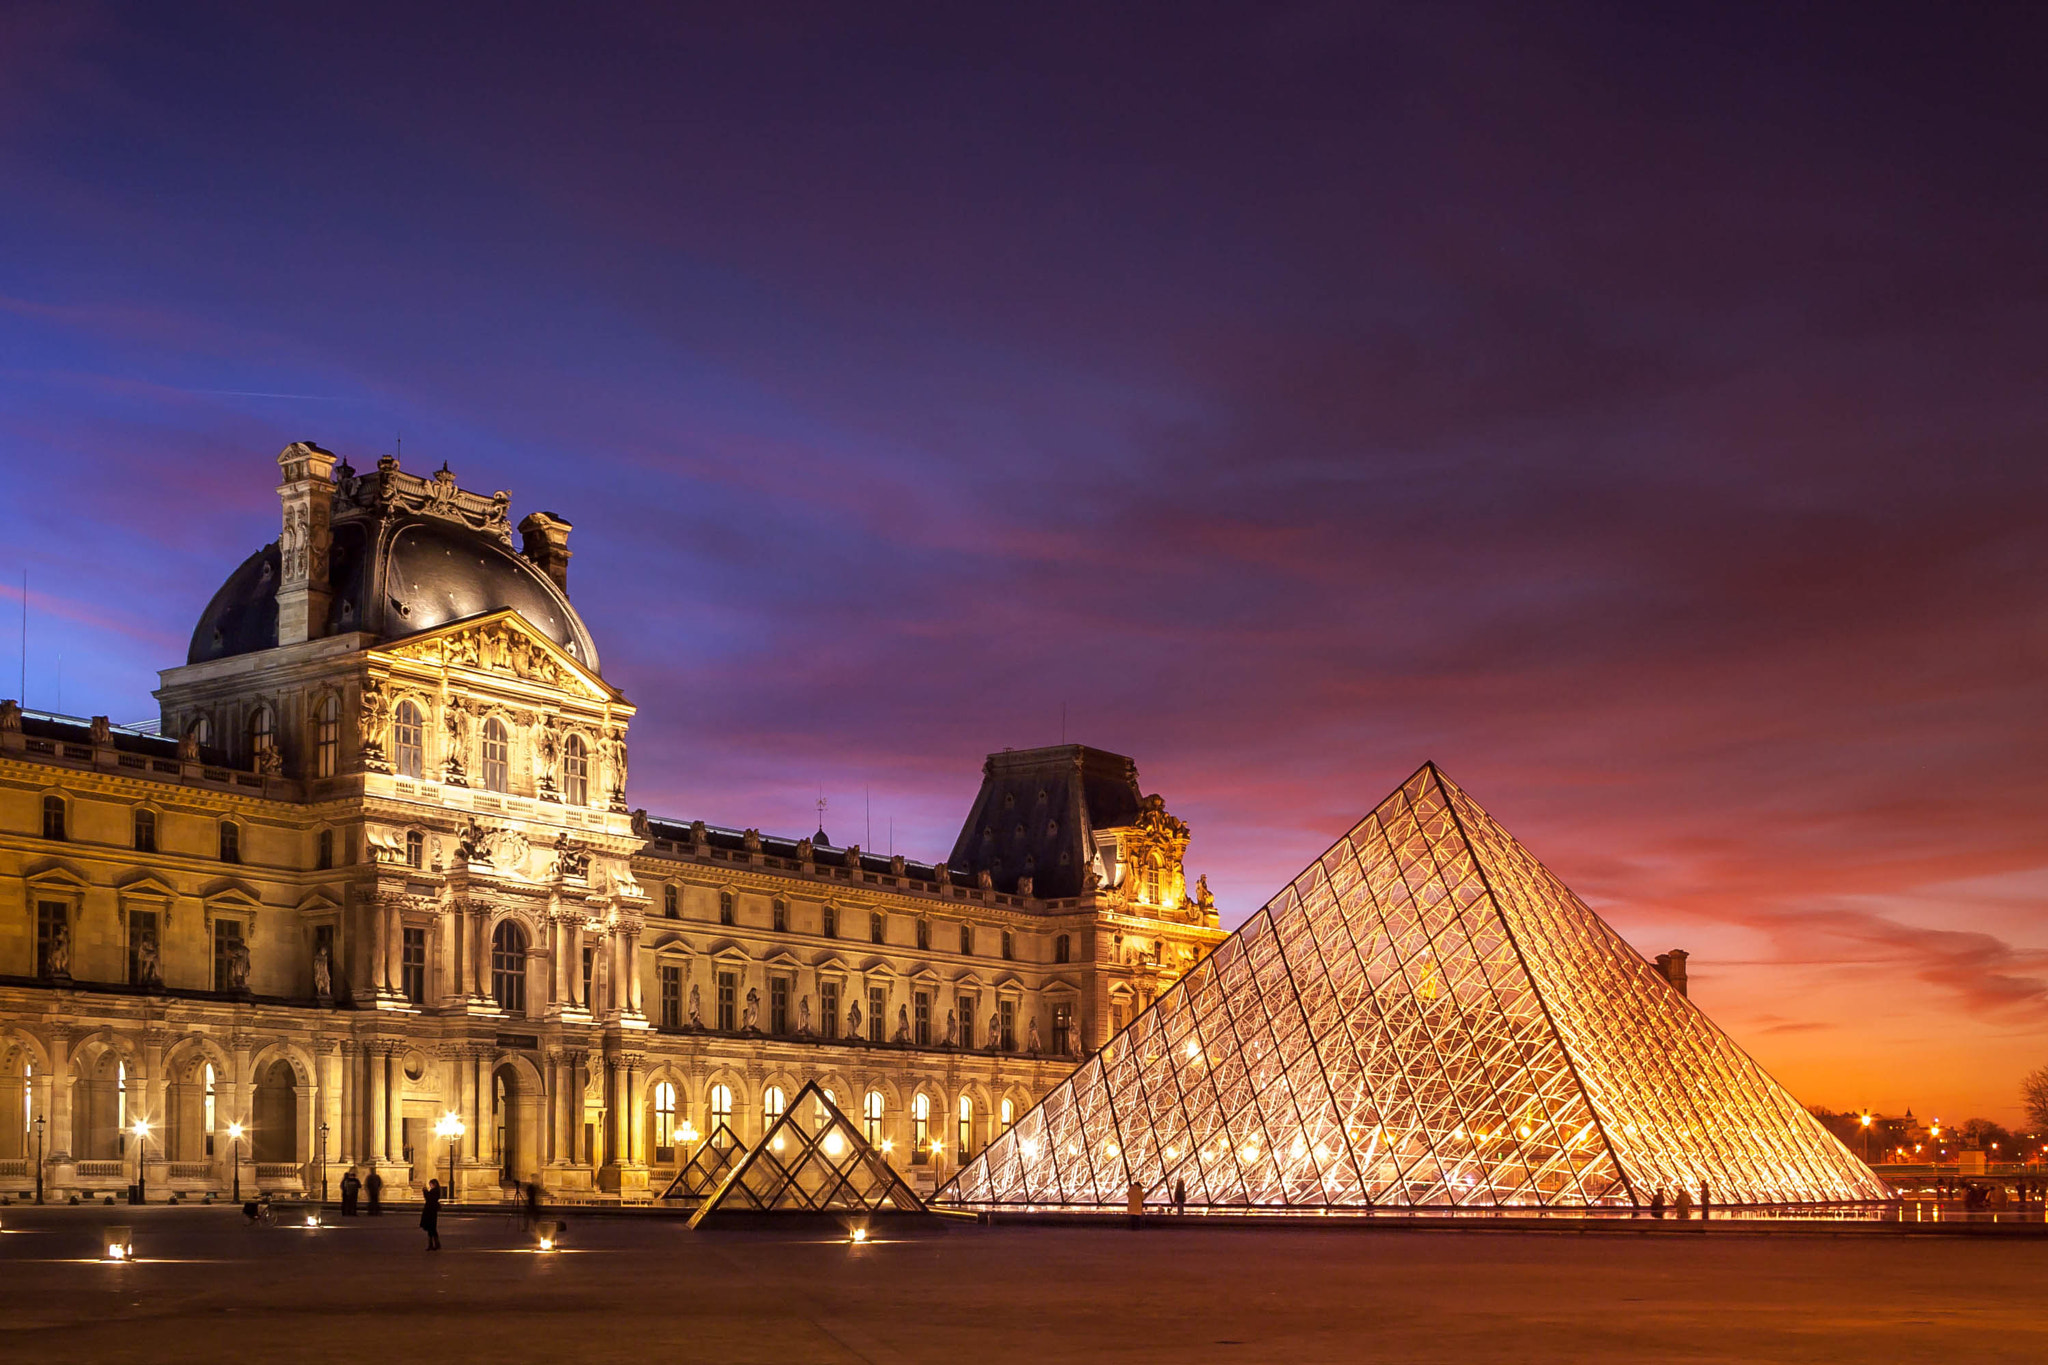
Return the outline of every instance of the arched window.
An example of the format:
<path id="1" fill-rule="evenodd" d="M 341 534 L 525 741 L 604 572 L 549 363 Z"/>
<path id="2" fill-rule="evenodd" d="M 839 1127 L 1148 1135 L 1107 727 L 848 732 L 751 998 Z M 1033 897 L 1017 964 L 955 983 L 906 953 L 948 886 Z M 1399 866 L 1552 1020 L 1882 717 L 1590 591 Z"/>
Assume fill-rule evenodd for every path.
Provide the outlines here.
<path id="1" fill-rule="evenodd" d="M 999 1114 L 1001 1127 L 1006 1131 L 1013 1125 L 1015 1115 L 1014 1102 L 1006 1097 L 1000 1104 Z"/>
<path id="2" fill-rule="evenodd" d="M 223 820 L 218 827 L 219 860 L 226 863 L 240 863 L 239 836 L 239 826 L 233 821 Z"/>
<path id="3" fill-rule="evenodd" d="M 523 930 L 511 920 L 500 921 L 492 933 L 491 950 L 492 994 L 500 1008 L 516 1016 L 525 1012 L 526 982 L 526 936 Z"/>
<path id="4" fill-rule="evenodd" d="M 814 1104 L 816 1115 L 816 1128 L 822 1131 L 829 1120 L 828 1112 L 824 1106 Z M 835 1091 L 828 1087 L 820 1087 L 821 1092 L 825 1100 L 835 1107 L 837 1103 Z"/>
<path id="5" fill-rule="evenodd" d="M 392 759 L 397 775 L 419 781 L 424 775 L 424 718 L 420 709 L 413 701 L 400 701 L 394 713 L 393 726 L 393 752 Z"/>
<path id="6" fill-rule="evenodd" d="M 720 1083 L 711 1086 L 709 1096 L 709 1129 L 715 1135 L 722 1127 L 729 1132 L 733 1107 L 733 1094 L 729 1086 Z"/>
<path id="7" fill-rule="evenodd" d="M 1054 962 L 1059 963 L 1068 963 L 1071 959 L 1071 940 L 1069 935 L 1063 934 L 1056 936 L 1054 942 Z"/>
<path id="8" fill-rule="evenodd" d="M 882 1139 L 882 1125 L 885 1109 L 885 1098 L 881 1091 L 871 1089 L 865 1093 L 863 1110 L 864 1120 L 864 1135 L 869 1144 L 879 1150 Z"/>
<path id="9" fill-rule="evenodd" d="M 721 925 L 732 926 L 736 921 L 735 895 L 729 891 L 720 891 L 719 896 L 719 921 Z"/>
<path id="10" fill-rule="evenodd" d="M 656 1162 L 669 1162 L 675 1159 L 676 1101 L 676 1088 L 672 1083 L 664 1081 L 655 1084 L 653 1098 L 654 1136 L 653 1146 Z"/>
<path id="11" fill-rule="evenodd" d="M 917 1165 L 927 1164 L 929 1158 L 929 1135 L 930 1101 L 927 1095 L 921 1092 L 914 1096 L 911 1108 L 912 1114 L 912 1142 L 911 1163 Z"/>
<path id="12" fill-rule="evenodd" d="M 265 755 L 276 749 L 276 729 L 274 713 L 268 705 L 258 705 L 251 714 L 248 723 L 248 754 L 253 767 L 261 768 Z"/>
<path id="13" fill-rule="evenodd" d="M 211 722 L 209 716 L 203 714 L 194 718 L 184 733 L 198 745 L 205 746 L 212 744 Z"/>
<path id="14" fill-rule="evenodd" d="M 571 733 L 564 743 L 562 760 L 563 796 L 566 803 L 579 806 L 588 805 L 588 777 L 589 763 L 586 743 L 582 736 Z"/>
<path id="15" fill-rule="evenodd" d="M 340 702 L 337 696 L 330 694 L 321 700 L 315 712 L 315 776 L 319 778 L 333 777 L 338 769 L 340 734 Z"/>
<path id="16" fill-rule="evenodd" d="M 971 1134 L 974 1106 L 971 1096 L 962 1095 L 958 1103 L 957 1154 L 956 1160 L 963 1165 L 970 1158 Z"/>
<path id="17" fill-rule="evenodd" d="M 205 1155 L 211 1157 L 214 1153 L 214 1132 L 216 1125 L 216 1106 L 217 1094 L 215 1069 L 209 1061 L 203 1068 L 203 1104 L 202 1129 Z"/>
<path id="18" fill-rule="evenodd" d="M 785 1113 L 787 1106 L 787 1097 L 785 1091 L 779 1086 L 769 1085 L 764 1092 L 763 1101 L 764 1127 L 770 1126 Z"/>
<path id="19" fill-rule="evenodd" d="M 483 729 L 482 756 L 482 778 L 484 789 L 496 792 L 505 792 L 509 790 L 510 747 L 508 730 L 503 721 L 495 716 L 485 721 Z"/>
<path id="20" fill-rule="evenodd" d="M 137 851 L 153 853 L 157 851 L 157 833 L 156 812 L 145 808 L 137 808 L 133 815 L 133 846 Z"/>

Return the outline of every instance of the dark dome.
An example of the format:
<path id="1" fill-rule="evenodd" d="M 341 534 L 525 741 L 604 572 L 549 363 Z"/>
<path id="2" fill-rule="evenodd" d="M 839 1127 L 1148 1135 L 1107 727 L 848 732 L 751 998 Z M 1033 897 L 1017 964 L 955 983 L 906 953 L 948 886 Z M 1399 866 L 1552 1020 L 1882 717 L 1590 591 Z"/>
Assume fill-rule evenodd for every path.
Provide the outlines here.
<path id="1" fill-rule="evenodd" d="M 595 673 L 600 665 L 592 638 L 560 589 L 543 572 L 496 537 L 439 519 L 401 516 L 380 526 L 335 525 L 329 579 L 332 602 L 326 627 L 328 635 L 364 629 L 388 641 L 429 631 L 459 620 L 509 608 Z M 198 663 L 276 646 L 279 551 L 274 542 L 246 560 L 217 592 L 195 627 L 187 663 Z"/>

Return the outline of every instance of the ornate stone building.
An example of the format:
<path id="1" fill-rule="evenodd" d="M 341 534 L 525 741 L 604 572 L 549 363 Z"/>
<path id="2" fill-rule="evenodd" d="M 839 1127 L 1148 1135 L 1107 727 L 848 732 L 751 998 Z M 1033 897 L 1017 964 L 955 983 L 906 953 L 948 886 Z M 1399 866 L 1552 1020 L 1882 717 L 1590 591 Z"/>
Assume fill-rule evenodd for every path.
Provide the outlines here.
<path id="1" fill-rule="evenodd" d="M 279 456 L 282 534 L 235 570 L 199 618 L 185 663 L 161 673 L 159 726 L 127 727 L 0 706 L 0 1194 L 99 1195 L 145 1176 L 150 1193 L 330 1189 L 350 1166 L 401 1187 L 451 1172 L 463 1197 L 494 1196 L 506 1179 L 538 1179 L 557 1195 L 645 1199 L 721 1124 L 748 1140 L 812 1077 L 926 1186 L 974 1153 L 1223 936 L 1205 887 L 1183 884 L 1188 828 L 1140 790 L 1132 760 L 1076 745 L 994 754 L 951 856 L 933 864 L 630 809 L 626 738 L 635 707 L 603 677 L 598 649 L 567 596 L 569 522 L 534 511 L 513 548 L 508 495 L 462 491 L 446 469 L 421 479 L 387 458 L 365 473 L 304 442 Z"/>

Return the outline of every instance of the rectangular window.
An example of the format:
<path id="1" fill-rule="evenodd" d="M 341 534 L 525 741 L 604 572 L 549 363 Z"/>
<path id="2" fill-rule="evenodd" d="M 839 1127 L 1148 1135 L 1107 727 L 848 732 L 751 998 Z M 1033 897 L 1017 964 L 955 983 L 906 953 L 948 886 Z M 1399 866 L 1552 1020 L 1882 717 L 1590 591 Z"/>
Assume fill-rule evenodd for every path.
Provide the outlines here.
<path id="1" fill-rule="evenodd" d="M 884 915 L 878 912 L 871 914 L 871 941 L 878 944 L 886 941 L 886 921 Z"/>
<path id="2" fill-rule="evenodd" d="M 1012 931 L 1005 929 L 1001 935 L 1001 957 L 1005 960 L 1012 960 L 1014 956 L 1014 944 Z"/>
<path id="3" fill-rule="evenodd" d="M 914 1040 L 918 1046 L 929 1046 L 931 1042 L 931 1005 L 929 993 L 918 992 L 914 994 L 913 1013 Z"/>
<path id="4" fill-rule="evenodd" d="M 47 979 L 55 974 L 55 950 L 58 940 L 68 936 L 67 907 L 63 902 L 39 901 L 37 905 L 37 975 Z"/>
<path id="5" fill-rule="evenodd" d="M 663 913 L 666 918 L 679 918 L 679 888 L 673 883 L 663 885 Z"/>
<path id="6" fill-rule="evenodd" d="M 659 996 L 659 1026 L 665 1029 L 676 1029 L 682 1026 L 682 976 L 680 967 L 663 963 L 658 968 Z"/>
<path id="7" fill-rule="evenodd" d="M 144 945 L 157 946 L 157 916 L 155 912 L 131 911 L 128 917 L 128 984 L 136 986 L 151 984 L 145 977 L 143 967 Z"/>
<path id="8" fill-rule="evenodd" d="M 930 950 L 931 928 L 928 920 L 920 918 L 916 923 L 916 945 L 919 950 Z"/>
<path id="9" fill-rule="evenodd" d="M 968 925 L 961 925 L 960 930 L 960 952 L 964 955 L 973 955 L 973 928 Z"/>
<path id="10" fill-rule="evenodd" d="M 157 821 L 155 812 L 145 809 L 139 809 L 134 812 L 133 837 L 133 844 L 135 851 L 153 853 L 157 852 Z"/>
<path id="11" fill-rule="evenodd" d="M 880 987 L 870 987 L 868 991 L 869 1011 L 866 1022 L 868 1042 L 880 1043 L 885 1041 L 887 1036 L 885 1018 L 887 1006 L 887 997 L 885 989 Z"/>
<path id="12" fill-rule="evenodd" d="M 734 893 L 722 891 L 719 895 L 719 921 L 722 925 L 731 926 L 736 923 L 736 911 Z"/>
<path id="13" fill-rule="evenodd" d="M 232 949 L 243 941 L 243 926 L 239 921 L 222 919 L 215 922 L 213 940 L 213 987 L 217 992 L 230 989 L 233 978 L 231 966 Z"/>
<path id="14" fill-rule="evenodd" d="M 424 867 L 424 835 L 421 831 L 411 830 L 406 832 L 405 847 L 405 857 L 406 865 L 415 869 Z"/>
<path id="15" fill-rule="evenodd" d="M 332 829 L 323 829 L 318 832 L 316 844 L 316 867 L 320 870 L 330 870 L 334 864 L 334 838 Z"/>
<path id="16" fill-rule="evenodd" d="M 1072 1006 L 1068 1004 L 1057 1004 L 1053 1007 L 1052 1026 L 1052 1042 L 1056 1054 L 1065 1056 L 1073 1054 L 1073 1033 Z"/>
<path id="17" fill-rule="evenodd" d="M 424 928 L 407 927 L 402 929 L 402 988 L 407 999 L 418 1006 L 426 1002 L 427 933 Z"/>
<path id="18" fill-rule="evenodd" d="M 966 994 L 956 996 L 956 1010 L 958 1018 L 960 1046 L 967 1048 L 975 1047 L 976 1029 L 976 1012 L 978 1005 L 978 996 Z"/>
<path id="19" fill-rule="evenodd" d="M 790 981 L 783 977 L 771 977 L 770 982 L 770 1033 L 783 1036 L 789 1032 L 789 1013 Z"/>
<path id="20" fill-rule="evenodd" d="M 226 863 L 236 863 L 240 862 L 239 837 L 239 826 L 231 821 L 222 821 L 219 826 L 219 860 Z"/>
<path id="21" fill-rule="evenodd" d="M 717 976 L 717 1026 L 721 1031 L 732 1032 L 737 1030 L 737 994 L 738 978 L 735 972 L 720 972 Z"/>
<path id="22" fill-rule="evenodd" d="M 1070 961 L 1071 955 L 1071 940 L 1069 935 L 1061 934 L 1054 939 L 1054 962 L 1059 963 L 1066 963 Z"/>
<path id="23" fill-rule="evenodd" d="M 66 805 L 63 797 L 55 795 L 48 795 L 43 798 L 43 837 L 47 840 L 64 840 L 66 836 Z"/>
<path id="24" fill-rule="evenodd" d="M 828 1039 L 837 1039 L 840 1035 L 840 990 L 838 982 L 827 980 L 819 982 L 823 1036 Z"/>
<path id="25" fill-rule="evenodd" d="M 596 1003 L 591 999 L 596 951 L 595 946 L 585 945 L 581 951 L 581 992 L 580 999 L 584 1008 L 595 1011 Z"/>
<path id="26" fill-rule="evenodd" d="M 838 918 L 836 908 L 828 905 L 822 908 L 821 930 L 824 937 L 831 938 L 837 938 Z"/>
<path id="27" fill-rule="evenodd" d="M 786 901 L 778 898 L 772 902 L 772 929 L 777 932 L 787 932 L 789 927 L 788 906 Z"/>
<path id="28" fill-rule="evenodd" d="M 1015 1025 L 1016 1021 L 1016 1004 L 1013 1000 L 1006 999 L 999 1001 L 1000 1031 L 1000 1046 L 1003 1051 L 1014 1051 L 1016 1047 Z"/>

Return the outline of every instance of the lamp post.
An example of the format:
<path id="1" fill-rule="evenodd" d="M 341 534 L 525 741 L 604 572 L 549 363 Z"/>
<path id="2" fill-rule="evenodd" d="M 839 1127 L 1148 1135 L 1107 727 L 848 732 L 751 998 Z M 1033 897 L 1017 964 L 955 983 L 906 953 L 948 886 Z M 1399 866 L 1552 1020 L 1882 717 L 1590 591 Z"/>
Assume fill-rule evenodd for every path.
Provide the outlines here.
<path id="1" fill-rule="evenodd" d="M 135 1204 L 146 1204 L 146 1142 L 151 1129 L 150 1123 L 145 1119 L 136 1119 L 131 1131 L 137 1140 L 137 1180 L 135 1186 Z"/>
<path id="2" fill-rule="evenodd" d="M 44 1181 L 45 1177 L 44 1170 L 45 1163 L 44 1152 L 44 1133 L 46 1118 L 39 1113 L 34 1119 L 37 1141 L 36 1188 L 35 1202 L 41 1206 L 45 1200 Z"/>
<path id="3" fill-rule="evenodd" d="M 326 1157 L 327 1140 L 329 1125 L 324 1120 L 318 1125 L 319 1147 L 319 1168 L 321 1176 L 321 1203 L 327 1202 L 329 1196 L 328 1179 L 328 1165 Z"/>
<path id="4" fill-rule="evenodd" d="M 454 1185 L 454 1174 L 457 1143 L 466 1131 L 465 1125 L 459 1114 L 454 1111 L 446 1111 L 437 1124 L 435 1131 L 447 1144 L 449 1181 L 447 1198 L 453 1203 Z"/>
<path id="5" fill-rule="evenodd" d="M 230 1122 L 228 1133 L 234 1144 L 233 1167 L 233 1199 L 238 1205 L 241 1201 L 239 1179 L 240 1174 L 242 1143 L 245 1129 L 240 1122 Z"/>
<path id="6" fill-rule="evenodd" d="M 1864 1155 L 1864 1159 L 1867 1165 L 1870 1157 L 1870 1131 L 1873 1120 L 1873 1116 L 1867 1111 L 1861 1115 L 1860 1121 L 1862 1129 Z"/>

